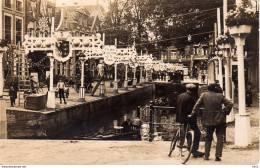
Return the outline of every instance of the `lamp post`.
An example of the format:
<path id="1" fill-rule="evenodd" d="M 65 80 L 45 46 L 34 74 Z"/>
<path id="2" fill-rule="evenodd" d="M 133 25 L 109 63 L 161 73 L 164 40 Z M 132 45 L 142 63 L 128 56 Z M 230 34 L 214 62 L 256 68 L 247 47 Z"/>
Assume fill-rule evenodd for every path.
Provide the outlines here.
<path id="1" fill-rule="evenodd" d="M 125 75 L 124 88 L 126 90 L 128 90 L 128 74 L 127 76 L 128 69 L 128 65 L 126 62 L 125 66 L 126 70 L 125 68 Z"/>
<path id="2" fill-rule="evenodd" d="M 81 101 L 85 101 L 85 94 L 84 79 L 84 69 L 86 58 L 84 54 L 80 54 L 79 59 L 81 63 L 81 86 L 79 92 L 79 100 Z"/>
<path id="3" fill-rule="evenodd" d="M 143 67 L 140 67 L 140 82 L 139 82 L 141 86 L 143 82 L 143 77 L 142 70 L 143 72 Z"/>
<path id="4" fill-rule="evenodd" d="M 235 115 L 235 144 L 239 146 L 247 146 L 252 143 L 251 138 L 251 134 L 250 129 L 251 131 L 250 122 L 250 118 L 249 114 L 246 113 L 245 92 L 245 82 L 244 61 L 244 50 L 245 40 L 251 31 L 252 26 L 246 25 L 242 25 L 238 26 L 230 27 L 230 31 L 229 29 L 230 35 L 234 38 L 237 49 L 238 75 L 238 88 L 239 92 L 238 93 L 239 99 L 238 104 L 239 102 L 239 114 Z"/>
<path id="5" fill-rule="evenodd" d="M 218 76 L 219 83 L 221 88 L 223 89 L 223 73 L 222 69 L 223 65 L 222 64 L 222 60 L 223 60 L 221 56 L 218 56 L 218 60 L 219 64 L 218 63 L 219 67 L 218 65 L 219 72 L 218 70 L 219 73 Z"/>
<path id="6" fill-rule="evenodd" d="M 47 55 L 50 59 L 50 91 L 49 89 L 48 94 L 47 107 L 50 108 L 55 108 L 55 91 L 53 89 L 53 71 L 54 57 L 52 52 L 48 52 L 50 53 L 47 53 Z"/>
<path id="7" fill-rule="evenodd" d="M 115 71 L 114 82 L 114 90 L 113 90 L 116 95 L 118 92 L 118 88 L 117 75 L 117 65 L 118 65 L 116 61 L 114 65 L 115 70 L 113 71 Z"/>
<path id="8" fill-rule="evenodd" d="M 224 56 L 226 61 L 225 62 L 225 66 L 224 64 L 225 70 L 225 97 L 229 100 L 231 100 L 231 81 L 230 83 L 231 78 L 230 67 L 231 66 L 230 59 L 230 44 L 224 44 L 220 45 L 220 47 L 221 48 L 223 52 L 223 56 Z M 231 122 L 234 121 L 234 115 L 233 108 L 230 113 L 227 117 L 227 122 Z"/>
<path id="9" fill-rule="evenodd" d="M 136 68 L 133 68 L 134 77 L 133 78 L 133 83 L 132 84 L 133 88 L 136 88 L 137 83 L 136 72 Z"/>

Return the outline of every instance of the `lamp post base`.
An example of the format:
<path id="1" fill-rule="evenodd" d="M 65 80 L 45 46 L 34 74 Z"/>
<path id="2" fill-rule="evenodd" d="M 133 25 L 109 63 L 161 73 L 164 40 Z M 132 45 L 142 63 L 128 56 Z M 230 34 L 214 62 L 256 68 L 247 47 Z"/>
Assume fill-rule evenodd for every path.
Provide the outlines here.
<path id="1" fill-rule="evenodd" d="M 85 101 L 85 87 L 80 87 L 79 94 L 79 100 L 81 101 Z"/>
<path id="2" fill-rule="evenodd" d="M 114 87 L 113 92 L 114 94 L 118 94 L 118 82 L 116 81 L 114 81 Z"/>
<path id="3" fill-rule="evenodd" d="M 124 83 L 124 89 L 127 90 L 128 90 L 128 80 L 125 80 Z"/>
<path id="4" fill-rule="evenodd" d="M 105 84 L 103 80 L 100 84 L 100 95 L 98 96 L 104 97 L 105 95 Z"/>
<path id="5" fill-rule="evenodd" d="M 135 77 L 133 80 L 132 87 L 135 88 L 136 88 L 137 83 L 137 79 Z"/>
<path id="6" fill-rule="evenodd" d="M 55 108 L 55 91 L 48 91 L 47 106 L 47 108 Z"/>
<path id="7" fill-rule="evenodd" d="M 252 143 L 251 138 L 251 133 L 250 120 L 250 116 L 246 114 L 244 115 L 239 114 L 235 115 L 235 145 L 240 146 L 247 146 Z"/>

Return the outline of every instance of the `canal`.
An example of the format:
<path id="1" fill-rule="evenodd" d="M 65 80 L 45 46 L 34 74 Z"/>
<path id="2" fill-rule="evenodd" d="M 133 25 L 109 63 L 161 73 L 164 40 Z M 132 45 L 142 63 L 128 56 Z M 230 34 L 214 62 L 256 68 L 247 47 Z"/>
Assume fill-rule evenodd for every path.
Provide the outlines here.
<path id="1" fill-rule="evenodd" d="M 94 140 L 141 140 L 140 132 L 125 131 L 119 130 L 121 132 L 115 132 L 114 125 L 116 120 L 118 126 L 122 126 L 124 121 L 128 118 L 131 122 L 137 116 L 138 106 L 141 110 L 140 115 L 144 128 L 149 121 L 149 108 L 144 108 L 149 106 L 151 101 L 153 101 L 155 105 L 165 105 L 173 107 L 175 106 L 176 99 L 177 95 L 185 91 L 182 85 L 178 84 L 156 84 L 154 94 L 147 98 L 140 101 L 135 101 L 127 102 L 123 104 L 119 104 L 113 108 L 107 109 L 101 113 L 102 115 L 97 116 L 74 126 L 69 129 L 58 134 L 52 139 L 66 139 L 77 140 L 81 139 Z M 163 122 L 167 124 L 174 122 L 174 116 L 175 110 L 170 110 L 166 111 L 164 110 L 154 110 L 157 112 L 154 116 L 154 122 Z M 168 132 L 173 130 L 167 125 L 162 128 L 158 126 L 155 126 L 155 130 L 159 132 L 167 132 L 168 135 L 172 133 Z"/>

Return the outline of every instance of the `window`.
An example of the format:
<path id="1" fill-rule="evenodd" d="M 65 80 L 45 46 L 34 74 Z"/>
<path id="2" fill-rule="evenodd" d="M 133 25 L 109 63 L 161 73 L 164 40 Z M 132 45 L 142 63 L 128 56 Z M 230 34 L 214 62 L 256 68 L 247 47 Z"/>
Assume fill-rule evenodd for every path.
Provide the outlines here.
<path id="1" fill-rule="evenodd" d="M 194 47 L 194 55 L 198 55 L 198 47 Z"/>
<path id="2" fill-rule="evenodd" d="M 207 47 L 205 47 L 207 46 L 203 47 L 203 55 L 207 55 Z"/>
<path id="3" fill-rule="evenodd" d="M 16 0 L 16 10 L 22 12 L 23 6 L 22 1 L 20 0 Z"/>
<path id="4" fill-rule="evenodd" d="M 16 19 L 16 34 L 15 32 L 16 39 L 16 43 L 17 45 L 20 41 L 21 44 L 22 40 L 22 20 L 20 19 Z"/>
<path id="5" fill-rule="evenodd" d="M 177 57 L 176 52 L 171 52 L 171 60 L 177 59 Z"/>
<path id="6" fill-rule="evenodd" d="M 12 39 L 11 36 L 12 38 L 11 34 L 12 26 L 12 18 L 9 16 L 5 16 L 5 32 L 4 30 L 5 34 L 5 40 L 7 40 L 8 44 L 10 44 Z"/>
<path id="7" fill-rule="evenodd" d="M 11 8 L 11 0 L 5 0 L 5 7 Z"/>

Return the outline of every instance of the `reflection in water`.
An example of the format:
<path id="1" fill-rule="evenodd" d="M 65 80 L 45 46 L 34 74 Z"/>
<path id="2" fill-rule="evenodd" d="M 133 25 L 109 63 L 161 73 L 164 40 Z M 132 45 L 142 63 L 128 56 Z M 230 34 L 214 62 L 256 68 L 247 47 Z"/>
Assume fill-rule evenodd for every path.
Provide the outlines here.
<path id="1" fill-rule="evenodd" d="M 123 123 L 127 118 L 133 120 L 136 115 L 136 113 L 138 106 L 143 106 L 148 105 L 150 101 L 154 100 L 154 96 L 153 96 L 148 99 L 142 101 L 125 103 L 126 104 L 121 104 L 110 109 L 105 109 L 105 110 L 101 112 L 103 113 L 95 116 L 95 117 L 83 122 L 83 123 L 74 126 L 74 127 L 67 130 L 61 133 L 54 137 L 52 138 L 57 139 L 94 139 L 98 137 L 98 135 L 101 135 L 114 133 L 114 121 L 117 120 L 117 122 L 118 126 L 122 126 Z M 128 134 L 123 138 L 128 139 L 128 137 L 126 136 L 132 137 L 132 135 Z M 126 119 L 124 117 L 125 116 Z"/>

